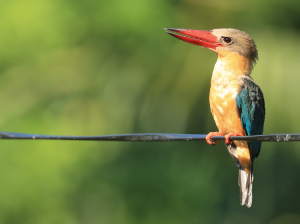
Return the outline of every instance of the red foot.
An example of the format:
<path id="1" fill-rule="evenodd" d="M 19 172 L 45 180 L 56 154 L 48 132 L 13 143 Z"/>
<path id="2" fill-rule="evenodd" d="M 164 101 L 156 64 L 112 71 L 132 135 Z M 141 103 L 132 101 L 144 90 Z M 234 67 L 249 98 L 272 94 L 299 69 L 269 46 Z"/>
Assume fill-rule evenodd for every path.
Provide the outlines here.
<path id="1" fill-rule="evenodd" d="M 214 136 L 223 136 L 223 133 L 219 132 L 211 132 L 207 134 L 206 139 L 207 143 L 211 145 L 215 145 L 217 142 L 217 140 L 213 141 L 210 139 Z"/>
<path id="2" fill-rule="evenodd" d="M 225 144 L 228 144 L 232 143 L 232 140 L 230 140 L 230 137 L 235 136 L 244 136 L 240 134 L 236 134 L 230 133 L 224 136 L 225 138 Z"/>

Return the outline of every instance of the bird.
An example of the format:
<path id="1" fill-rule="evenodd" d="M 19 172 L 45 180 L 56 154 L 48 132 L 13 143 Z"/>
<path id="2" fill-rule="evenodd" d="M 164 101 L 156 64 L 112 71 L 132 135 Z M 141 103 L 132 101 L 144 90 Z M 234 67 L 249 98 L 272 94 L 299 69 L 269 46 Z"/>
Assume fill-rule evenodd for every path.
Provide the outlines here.
<path id="1" fill-rule="evenodd" d="M 217 55 L 217 61 L 214 67 L 212 74 L 209 98 L 210 109 L 218 130 L 217 132 L 209 132 L 206 137 L 207 144 L 214 145 L 218 142 L 210 139 L 214 136 L 225 136 L 225 144 L 236 165 L 239 169 L 238 182 L 240 189 L 240 201 L 241 205 L 245 205 L 249 208 L 252 204 L 253 171 L 253 163 L 260 153 L 261 146 L 261 142 L 251 142 L 234 140 L 230 140 L 230 136 L 262 135 L 265 118 L 265 103 L 262 91 L 258 84 L 250 77 L 251 72 L 258 59 L 258 52 L 255 43 L 251 37 L 246 33 L 237 29 L 229 28 L 214 29 L 209 31 L 205 30 L 182 29 L 172 28 L 165 28 L 166 32 L 172 36 L 189 43 L 203 47 L 215 52 Z"/>

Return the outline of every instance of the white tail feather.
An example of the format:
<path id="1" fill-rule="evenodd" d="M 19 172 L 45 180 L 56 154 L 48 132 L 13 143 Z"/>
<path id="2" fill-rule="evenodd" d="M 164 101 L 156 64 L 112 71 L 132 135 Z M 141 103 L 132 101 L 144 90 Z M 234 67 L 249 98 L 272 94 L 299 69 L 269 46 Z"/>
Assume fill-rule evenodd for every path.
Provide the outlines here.
<path id="1" fill-rule="evenodd" d="M 240 201 L 241 205 L 243 205 L 245 204 L 248 208 L 251 207 L 252 203 L 252 188 L 254 176 L 253 175 L 253 168 L 251 168 L 251 171 L 248 175 L 245 170 L 241 169 L 239 169 L 239 173 L 238 184 L 240 187 Z"/>

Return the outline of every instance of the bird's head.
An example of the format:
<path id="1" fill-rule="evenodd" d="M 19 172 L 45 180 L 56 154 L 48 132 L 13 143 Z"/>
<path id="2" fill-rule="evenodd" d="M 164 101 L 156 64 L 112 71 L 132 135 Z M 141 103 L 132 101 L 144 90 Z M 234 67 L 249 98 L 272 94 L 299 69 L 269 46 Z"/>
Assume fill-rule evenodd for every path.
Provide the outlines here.
<path id="1" fill-rule="evenodd" d="M 226 29 L 214 29 L 210 31 L 199 30 L 185 29 L 165 28 L 166 32 L 171 35 L 179 39 L 192 44 L 204 47 L 216 52 L 219 55 L 227 55 L 228 53 L 235 52 L 251 61 L 252 64 L 254 64 L 258 58 L 258 54 L 255 43 L 251 37 L 246 33 L 242 31 L 235 29 L 230 28 Z"/>

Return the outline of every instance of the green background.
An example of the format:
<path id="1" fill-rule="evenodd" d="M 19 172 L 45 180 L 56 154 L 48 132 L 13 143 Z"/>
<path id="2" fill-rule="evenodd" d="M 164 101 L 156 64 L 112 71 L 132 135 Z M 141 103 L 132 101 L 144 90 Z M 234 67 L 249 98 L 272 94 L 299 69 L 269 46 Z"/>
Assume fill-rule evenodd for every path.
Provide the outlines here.
<path id="1" fill-rule="evenodd" d="M 217 130 L 210 112 L 208 98 L 211 74 L 217 57 L 213 52 L 175 39 L 164 32 L 163 27 L 201 29 L 226 28 L 233 27 L 244 31 L 251 35 L 258 46 L 259 60 L 251 76 L 261 87 L 264 93 L 266 104 L 265 134 L 278 133 L 300 132 L 299 102 L 300 88 L 300 1 L 282 0 L 253 1 L 183 0 L 86 0 L 12 0 L 1 1 L 0 16 L 0 126 L 2 131 L 65 135 L 96 135 L 151 132 L 168 133 L 206 133 Z M 251 209 L 239 205 L 238 170 L 221 141 L 214 148 L 203 142 L 130 143 L 126 142 L 32 141 L 0 140 L 0 223 L 86 224 L 101 223 L 107 224 L 198 223 L 300 223 L 300 143 L 264 143 L 259 157 L 255 163 L 254 199 Z"/>

